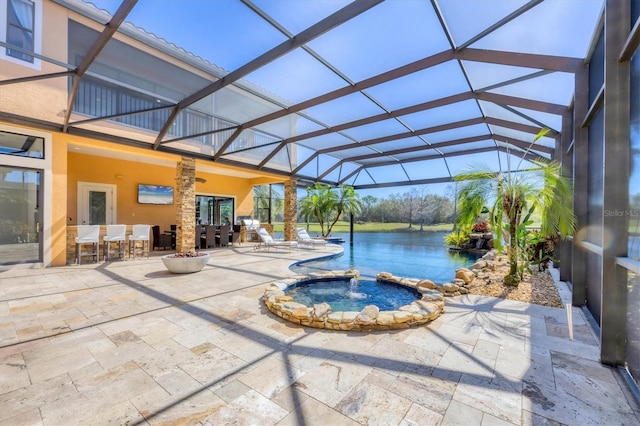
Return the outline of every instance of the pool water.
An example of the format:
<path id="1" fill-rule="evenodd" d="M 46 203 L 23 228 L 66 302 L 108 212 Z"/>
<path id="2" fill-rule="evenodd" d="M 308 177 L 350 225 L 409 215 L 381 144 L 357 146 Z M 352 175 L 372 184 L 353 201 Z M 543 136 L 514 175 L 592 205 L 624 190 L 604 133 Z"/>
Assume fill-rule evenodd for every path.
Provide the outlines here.
<path id="1" fill-rule="evenodd" d="M 361 276 L 374 277 L 380 272 L 385 271 L 398 276 L 422 279 L 427 278 L 438 283 L 448 282 L 454 278 L 456 269 L 472 265 L 478 257 L 474 254 L 451 251 L 444 243 L 445 232 L 396 232 L 394 233 L 355 233 L 353 246 L 350 245 L 348 233 L 331 234 L 335 237 L 342 237 L 345 241 L 343 245 L 344 252 L 342 256 L 327 260 L 302 263 L 292 268 L 297 272 L 305 274 L 311 272 L 321 270 L 343 270 L 354 268 L 360 271 Z"/>
<path id="2" fill-rule="evenodd" d="M 350 280 L 345 278 L 335 279 L 313 280 L 301 282 L 285 292 L 292 297 L 294 301 L 310 307 L 317 303 L 327 302 L 334 311 L 361 311 L 366 305 L 375 305 L 381 310 L 394 310 L 419 298 L 420 294 L 414 289 L 390 283 L 378 283 L 372 280 Z"/>

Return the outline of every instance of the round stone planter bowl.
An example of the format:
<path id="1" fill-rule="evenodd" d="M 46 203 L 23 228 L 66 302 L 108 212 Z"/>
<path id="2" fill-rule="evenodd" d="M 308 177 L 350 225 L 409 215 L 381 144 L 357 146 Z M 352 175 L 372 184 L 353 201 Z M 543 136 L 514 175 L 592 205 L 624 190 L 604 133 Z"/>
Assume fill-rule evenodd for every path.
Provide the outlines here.
<path id="1" fill-rule="evenodd" d="M 161 258 L 164 265 L 171 273 L 181 274 L 199 272 L 207 264 L 210 257 L 210 253 L 201 253 L 197 256 L 183 256 L 172 254 L 162 256 Z"/>

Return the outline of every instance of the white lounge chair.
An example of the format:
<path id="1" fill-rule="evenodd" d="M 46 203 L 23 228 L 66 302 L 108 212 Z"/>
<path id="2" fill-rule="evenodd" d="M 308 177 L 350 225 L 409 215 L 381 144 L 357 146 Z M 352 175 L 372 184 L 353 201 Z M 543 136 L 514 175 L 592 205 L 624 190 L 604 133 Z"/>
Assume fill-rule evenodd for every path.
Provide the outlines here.
<path id="1" fill-rule="evenodd" d="M 298 241 L 292 241 L 276 240 L 269 234 L 265 228 L 259 227 L 256 232 L 261 241 L 259 245 L 255 249 L 266 248 L 268 252 L 272 246 L 274 249 L 282 248 L 288 248 L 290 251 L 293 247 L 297 249 L 298 245 Z"/>
<path id="2" fill-rule="evenodd" d="M 297 235 L 297 239 L 300 244 L 303 245 L 309 246 L 314 249 L 317 247 L 322 247 L 326 249 L 326 244 L 327 244 L 326 240 L 322 239 L 316 239 L 312 238 L 304 228 L 297 228 L 296 231 Z"/>

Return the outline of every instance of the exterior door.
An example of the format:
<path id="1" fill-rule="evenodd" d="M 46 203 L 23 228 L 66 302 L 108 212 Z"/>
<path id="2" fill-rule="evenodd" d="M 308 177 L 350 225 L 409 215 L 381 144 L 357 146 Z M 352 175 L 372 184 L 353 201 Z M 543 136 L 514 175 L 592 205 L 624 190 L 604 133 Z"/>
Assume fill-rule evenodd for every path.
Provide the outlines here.
<path id="1" fill-rule="evenodd" d="M 0 264 L 33 263 L 42 261 L 42 171 L 31 169 L 0 165 Z"/>
<path id="2" fill-rule="evenodd" d="M 78 219 L 77 223 L 80 225 L 98 225 L 115 224 L 116 218 L 115 199 L 116 189 L 115 185 L 82 182 L 78 182 Z"/>

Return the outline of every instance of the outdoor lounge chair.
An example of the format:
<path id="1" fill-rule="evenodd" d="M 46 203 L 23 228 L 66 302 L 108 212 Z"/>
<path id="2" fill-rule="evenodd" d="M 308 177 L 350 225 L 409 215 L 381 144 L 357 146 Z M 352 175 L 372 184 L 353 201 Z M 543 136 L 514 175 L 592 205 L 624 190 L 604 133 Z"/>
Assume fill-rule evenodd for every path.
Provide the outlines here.
<path id="1" fill-rule="evenodd" d="M 322 239 L 316 239 L 312 238 L 304 228 L 297 228 L 296 230 L 298 243 L 302 245 L 308 246 L 314 249 L 317 247 L 322 247 L 326 249 L 326 244 L 327 244 L 326 240 Z"/>
<path id="2" fill-rule="evenodd" d="M 269 234 L 265 228 L 259 227 L 256 232 L 260 240 L 260 244 L 255 248 L 257 249 L 266 248 L 268 252 L 272 246 L 274 249 L 282 248 L 288 248 L 290 251 L 293 247 L 297 249 L 298 243 L 297 241 L 292 241 L 276 240 Z"/>

